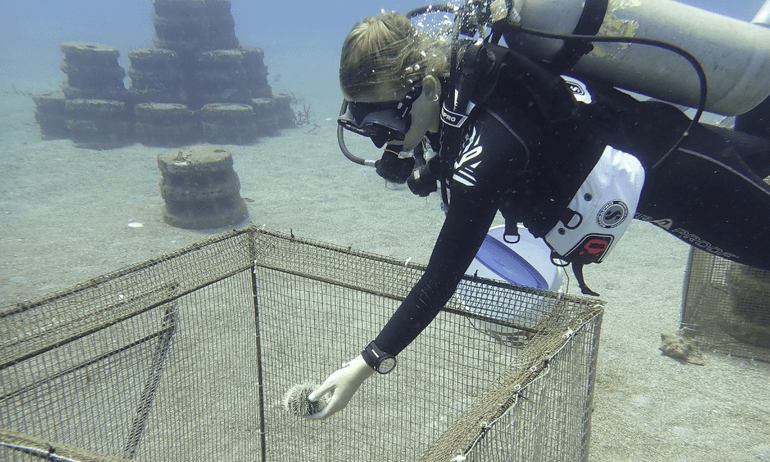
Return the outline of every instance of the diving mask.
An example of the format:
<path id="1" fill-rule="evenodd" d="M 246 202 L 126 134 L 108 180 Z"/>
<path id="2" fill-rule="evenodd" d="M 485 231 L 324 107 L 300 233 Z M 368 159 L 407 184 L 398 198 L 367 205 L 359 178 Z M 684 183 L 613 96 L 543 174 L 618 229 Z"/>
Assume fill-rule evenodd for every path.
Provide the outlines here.
<path id="1" fill-rule="evenodd" d="M 340 126 L 353 132 L 370 138 L 379 149 L 390 141 L 403 141 L 411 125 L 411 111 L 413 103 L 421 95 L 422 87 L 419 83 L 412 88 L 402 100 L 377 103 L 354 102 L 348 101 L 345 106 L 345 111 L 337 119 Z"/>

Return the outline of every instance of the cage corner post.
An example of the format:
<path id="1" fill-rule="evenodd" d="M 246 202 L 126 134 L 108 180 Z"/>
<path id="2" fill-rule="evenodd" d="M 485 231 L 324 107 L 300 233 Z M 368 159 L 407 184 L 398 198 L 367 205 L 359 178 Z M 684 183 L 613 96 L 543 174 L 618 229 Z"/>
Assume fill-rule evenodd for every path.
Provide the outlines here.
<path id="1" fill-rule="evenodd" d="M 687 321 L 687 311 L 688 299 L 691 295 L 690 286 L 690 279 L 693 267 L 694 250 L 691 246 L 689 250 L 686 267 L 684 272 L 681 303 L 680 322 L 680 329 L 688 326 Z"/>
<path id="2" fill-rule="evenodd" d="M 258 286 L 256 274 L 256 262 L 257 252 L 256 245 L 257 235 L 260 231 L 255 226 L 251 226 L 248 232 L 249 254 L 251 265 L 250 269 L 251 273 L 253 303 L 255 322 L 255 335 L 257 357 L 258 389 L 258 399 L 259 425 L 261 460 L 263 462 L 267 462 L 266 451 L 266 432 L 263 371 L 262 362 L 261 339 L 260 320 L 258 290 Z"/>
<path id="3" fill-rule="evenodd" d="M 595 329 L 595 333 L 592 340 L 590 357 L 591 364 L 589 367 L 593 372 L 590 378 L 589 395 L 586 405 L 588 416 L 584 437 L 581 447 L 583 451 L 581 460 L 586 462 L 590 460 L 590 451 L 592 431 L 592 416 L 594 408 L 594 401 L 596 389 L 596 379 L 598 371 L 598 364 L 600 345 L 601 327 L 605 310 L 605 303 L 601 301 L 593 307 L 597 310 L 594 315 L 594 325 L 599 327 Z"/>

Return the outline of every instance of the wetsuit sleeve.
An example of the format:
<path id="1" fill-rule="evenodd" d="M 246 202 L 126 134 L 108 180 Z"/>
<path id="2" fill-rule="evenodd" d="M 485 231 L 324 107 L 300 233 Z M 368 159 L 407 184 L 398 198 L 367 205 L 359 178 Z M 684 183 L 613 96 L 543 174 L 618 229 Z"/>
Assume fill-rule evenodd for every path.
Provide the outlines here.
<path id="1" fill-rule="evenodd" d="M 394 355 L 398 354 L 416 338 L 431 322 L 453 294 L 458 284 L 480 247 L 497 212 L 501 197 L 527 162 L 528 152 L 519 140 L 497 119 L 488 113 L 480 117 L 471 129 L 466 143 L 455 165 L 450 185 L 451 199 L 446 218 L 436 242 L 425 273 L 413 288 L 375 340 L 380 349 Z"/>

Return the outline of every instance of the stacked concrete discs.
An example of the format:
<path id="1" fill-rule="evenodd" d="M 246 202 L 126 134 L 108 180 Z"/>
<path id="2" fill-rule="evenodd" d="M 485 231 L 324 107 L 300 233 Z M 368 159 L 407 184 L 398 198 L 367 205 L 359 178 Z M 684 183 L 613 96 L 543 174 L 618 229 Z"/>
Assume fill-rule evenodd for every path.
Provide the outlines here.
<path id="1" fill-rule="evenodd" d="M 119 50 L 111 47 L 88 43 L 71 42 L 62 44 L 60 48 L 65 57 L 60 69 L 67 75 L 67 84 L 63 88 L 66 99 L 96 99 L 125 101 L 127 94 L 123 81 L 126 74 L 124 69 L 118 64 Z"/>
<path id="2" fill-rule="evenodd" d="M 65 99 L 57 101 L 41 97 L 37 99 L 37 116 L 44 138 L 72 137 L 80 146 L 110 147 L 135 139 L 148 146 L 188 145 L 203 139 L 209 142 L 223 144 L 251 144 L 259 137 L 275 133 L 278 129 L 293 126 L 295 121 L 289 97 L 273 98 L 261 49 L 253 47 L 240 47 L 234 29 L 230 0 L 154 0 L 155 47 L 129 51 L 131 88 L 127 91 L 122 82 L 126 73 L 117 63 L 118 49 L 93 44 L 67 43 L 60 46 L 66 57 L 61 69 L 69 76 L 64 90 Z M 85 100 L 102 102 L 69 104 L 71 100 Z"/>
<path id="3" fill-rule="evenodd" d="M 186 104 L 188 99 L 186 88 L 185 73 L 182 67 L 182 61 L 179 55 L 175 51 L 156 48 L 131 50 L 128 55 L 131 63 L 128 74 L 131 79 L 131 91 L 134 101 L 139 103 L 146 102 Z"/>
<path id="4" fill-rule="evenodd" d="M 40 126 L 42 137 L 46 139 L 72 139 L 80 147 L 99 149 L 107 149 L 127 144 L 131 141 L 133 128 L 133 113 L 127 102 L 128 94 L 123 83 L 125 71 L 118 63 L 119 51 L 114 48 L 102 45 L 74 42 L 61 44 L 61 49 L 65 56 L 61 69 L 67 76 L 67 83 L 63 88 L 64 97 L 53 95 L 35 96 L 36 112 L 35 117 Z"/>
<path id="5" fill-rule="evenodd" d="M 163 217 L 165 222 L 173 226 L 191 229 L 217 228 L 237 224 L 248 217 L 248 210 L 244 200 L 240 197 L 240 185 L 237 175 L 233 169 L 233 161 L 230 152 L 224 149 L 211 146 L 198 146 L 181 150 L 172 150 L 158 156 L 158 166 L 162 173 L 162 178 L 160 184 L 161 194 L 164 200 Z"/>
<path id="6" fill-rule="evenodd" d="M 193 78 L 193 84 L 194 92 L 203 105 L 213 103 L 226 103 L 247 104 L 251 99 L 251 82 L 244 66 L 243 53 L 238 49 L 227 49 L 201 52 L 195 55 Z"/>
<path id="7" fill-rule="evenodd" d="M 253 98 L 250 103 L 255 115 L 256 122 L 255 127 L 257 136 L 268 136 L 274 134 L 281 128 L 294 125 L 294 114 L 290 107 L 291 97 L 287 95 L 282 95 L 275 98 Z"/>
<path id="8" fill-rule="evenodd" d="M 65 101 L 66 126 L 71 138 L 78 147 L 94 149 L 110 149 L 128 144 L 131 140 L 133 125 L 132 118 L 125 102 L 118 101 L 91 99 L 72 99 Z"/>
<path id="9" fill-rule="evenodd" d="M 65 139 L 69 138 L 69 133 L 66 126 L 65 105 L 65 99 L 63 95 L 49 94 L 33 97 L 36 107 L 35 118 L 40 127 L 41 133 L 43 139 Z"/>
<path id="10" fill-rule="evenodd" d="M 128 73 L 132 83 L 130 90 L 136 105 L 134 109 L 136 120 L 135 130 L 137 141 L 149 146 L 170 146 L 191 144 L 200 140 L 200 131 L 197 121 L 188 105 L 187 79 L 182 57 L 175 51 L 158 48 L 130 50 L 129 57 L 131 64 Z"/>
<path id="11" fill-rule="evenodd" d="M 200 111 L 204 140 L 210 143 L 231 144 L 243 145 L 253 143 L 257 137 L 256 122 L 255 114 L 251 106 L 243 104 L 225 104 L 215 103 L 204 106 Z"/>
<path id="12" fill-rule="evenodd" d="M 160 72 L 149 62 L 150 50 L 140 53 L 147 63 L 135 63 L 132 55 L 132 67 L 129 73 L 132 79 L 132 92 L 153 98 L 145 101 L 185 104 L 199 115 L 203 139 L 209 143 L 230 144 L 251 144 L 260 136 L 276 133 L 276 129 L 293 126 L 294 115 L 288 104 L 275 103 L 267 78 L 268 72 L 263 60 L 264 54 L 260 48 L 240 46 L 235 34 L 230 0 L 154 0 L 153 22 L 156 30 L 155 45 L 178 58 L 179 64 L 171 65 L 171 56 L 163 69 L 173 68 L 173 72 Z M 141 141 L 146 144 L 159 139 L 161 130 L 157 125 L 151 137 L 143 137 Z M 174 79 L 177 86 L 163 76 L 176 75 L 180 72 L 184 77 Z M 137 120 L 137 132 L 148 133 L 146 127 L 140 127 Z M 183 82 L 185 88 L 183 99 L 178 85 Z M 160 57 L 162 52 L 158 51 L 154 54 Z M 169 88 L 175 89 L 169 94 Z"/>
<path id="13" fill-rule="evenodd" d="M 254 47 L 242 47 L 240 49 L 243 59 L 243 63 L 244 69 L 248 77 L 249 90 L 252 98 L 272 98 L 272 92 L 267 79 L 268 72 L 267 68 L 264 64 L 264 53 L 262 49 Z"/>
<path id="14" fill-rule="evenodd" d="M 178 52 L 183 60 L 182 66 L 187 72 L 186 78 L 189 107 L 200 112 L 203 139 L 213 143 L 236 144 L 251 144 L 260 136 L 273 133 L 279 128 L 293 126 L 295 116 L 288 105 L 275 104 L 267 78 L 268 73 L 263 61 L 264 53 L 259 47 L 240 47 L 234 32 L 234 22 L 230 9 L 230 0 L 154 0 L 154 23 L 156 31 L 155 45 Z M 267 103 L 255 99 L 272 101 Z"/>
<path id="15" fill-rule="evenodd" d="M 231 14 L 229 0 L 153 0 L 154 9 L 153 22 L 156 33 L 154 41 L 156 47 L 172 50 L 183 53 L 194 53 L 203 50 L 225 49 L 238 47 L 239 43 L 234 31 L 234 20 Z"/>
<path id="16" fill-rule="evenodd" d="M 140 103 L 134 107 L 136 118 L 135 131 L 136 139 L 143 144 L 149 146 L 179 146 L 193 143 L 200 140 L 200 133 L 199 120 L 186 105 L 171 103 Z"/>

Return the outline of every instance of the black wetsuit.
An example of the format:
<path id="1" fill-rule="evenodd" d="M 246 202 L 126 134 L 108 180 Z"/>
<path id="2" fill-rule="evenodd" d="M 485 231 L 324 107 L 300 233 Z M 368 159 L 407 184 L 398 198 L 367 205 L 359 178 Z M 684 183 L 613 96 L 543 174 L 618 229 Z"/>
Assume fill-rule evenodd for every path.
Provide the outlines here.
<path id="1" fill-rule="evenodd" d="M 538 237 L 554 225 L 553 206 L 558 203 L 565 204 L 578 188 L 607 145 L 637 156 L 645 168 L 646 178 L 635 218 L 653 222 L 692 245 L 748 265 L 770 270 L 770 189 L 761 180 L 770 174 L 770 141 L 731 130 L 701 125 L 695 127 L 679 149 L 669 156 L 655 169 L 650 168 L 677 142 L 691 120 L 677 108 L 660 102 L 641 102 L 615 89 L 594 82 L 588 87 L 592 100 L 591 104 L 578 103 L 576 115 L 561 121 L 546 120 L 534 107 L 531 94 L 518 88 L 498 88 L 464 128 L 464 145 L 454 165 L 450 183 L 450 205 L 425 273 L 375 340 L 380 349 L 396 356 L 429 324 L 452 295 L 483 241 L 498 209 L 509 208 Z"/>

